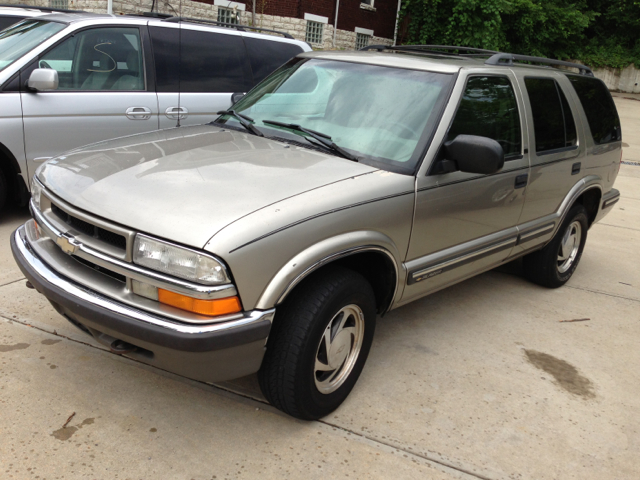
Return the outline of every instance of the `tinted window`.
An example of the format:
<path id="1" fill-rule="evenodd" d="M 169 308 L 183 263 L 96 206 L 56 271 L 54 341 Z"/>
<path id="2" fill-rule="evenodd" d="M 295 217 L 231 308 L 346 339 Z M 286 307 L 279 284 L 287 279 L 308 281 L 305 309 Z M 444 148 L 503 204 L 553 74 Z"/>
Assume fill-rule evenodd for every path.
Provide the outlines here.
<path id="1" fill-rule="evenodd" d="M 254 84 L 256 84 L 293 57 L 302 52 L 302 50 L 299 46 L 289 43 L 245 37 L 244 40 L 249 56 L 253 77 Z"/>
<path id="2" fill-rule="evenodd" d="M 454 120 L 447 137 L 447 141 L 453 140 L 457 135 L 463 134 L 487 137 L 495 140 L 502 145 L 506 157 L 510 155 L 519 155 L 521 151 L 521 128 L 517 104 L 511 83 L 506 77 L 496 76 L 470 77 Z"/>
<path id="3" fill-rule="evenodd" d="M 180 92 L 225 92 L 248 91 L 251 87 L 251 73 L 242 37 L 238 35 L 230 35 L 182 29 L 181 34 L 180 83 Z"/>
<path id="4" fill-rule="evenodd" d="M 59 81 L 59 90 L 118 91 L 137 91 L 144 90 L 144 72 L 139 32 L 138 28 L 98 28 L 80 32 L 66 39 L 38 59 L 38 67 L 55 69 L 58 73 Z"/>
<path id="5" fill-rule="evenodd" d="M 620 123 L 616 108 L 610 93 L 603 82 L 597 79 L 589 77 L 581 76 L 567 75 L 568 78 L 572 84 L 579 98 L 585 112 L 592 136 L 596 144 L 606 143 L 621 140 L 621 134 Z"/>
<path id="6" fill-rule="evenodd" d="M 525 84 L 529 96 L 534 124 L 536 151 L 537 153 L 575 146 L 577 142 L 576 131 L 572 113 L 564 94 L 555 80 L 547 78 L 525 78 Z"/>
<path id="7" fill-rule="evenodd" d="M 179 29 L 175 28 L 153 27 L 152 25 L 149 29 L 152 42 L 152 46 L 156 71 L 156 85 L 159 92 L 179 92 Z"/>
<path id="8" fill-rule="evenodd" d="M 6 16 L 0 16 L 0 30 L 2 30 L 15 23 L 22 19 L 24 17 Z"/>

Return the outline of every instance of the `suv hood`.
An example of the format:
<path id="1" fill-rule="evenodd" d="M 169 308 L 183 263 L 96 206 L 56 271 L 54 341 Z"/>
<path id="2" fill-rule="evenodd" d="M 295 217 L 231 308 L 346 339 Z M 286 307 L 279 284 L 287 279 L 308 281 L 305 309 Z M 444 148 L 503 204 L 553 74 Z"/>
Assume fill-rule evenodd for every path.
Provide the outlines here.
<path id="1" fill-rule="evenodd" d="M 232 222 L 266 206 L 323 186 L 377 170 L 372 167 L 327 154 L 221 127 L 203 125 L 195 127 L 184 127 L 125 137 L 80 148 L 47 162 L 37 172 L 38 179 L 56 195 L 80 209 L 130 228 L 201 249 L 213 235 Z"/>

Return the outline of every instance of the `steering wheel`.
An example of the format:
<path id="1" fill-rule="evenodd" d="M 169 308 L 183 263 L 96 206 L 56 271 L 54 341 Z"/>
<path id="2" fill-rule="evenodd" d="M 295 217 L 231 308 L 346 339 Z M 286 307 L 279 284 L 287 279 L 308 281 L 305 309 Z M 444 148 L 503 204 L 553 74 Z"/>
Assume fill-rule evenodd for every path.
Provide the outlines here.
<path id="1" fill-rule="evenodd" d="M 39 68 L 52 69 L 52 68 L 46 61 L 42 60 L 40 60 L 39 63 Z"/>
<path id="2" fill-rule="evenodd" d="M 388 131 L 397 132 L 400 137 L 410 139 L 419 138 L 420 133 L 408 125 L 400 123 L 392 123 L 387 126 Z M 407 133 L 410 135 L 402 135 Z"/>

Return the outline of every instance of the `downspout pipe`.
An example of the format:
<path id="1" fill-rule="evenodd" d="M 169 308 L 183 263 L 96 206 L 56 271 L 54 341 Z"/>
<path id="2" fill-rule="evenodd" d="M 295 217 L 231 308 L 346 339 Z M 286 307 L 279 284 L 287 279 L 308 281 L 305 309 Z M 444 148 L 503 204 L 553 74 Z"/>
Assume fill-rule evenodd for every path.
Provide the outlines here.
<path id="1" fill-rule="evenodd" d="M 398 25 L 399 21 L 399 14 L 401 7 L 401 0 L 398 0 L 396 19 L 395 25 L 394 34 L 393 46 L 395 46 L 397 41 Z"/>
<path id="2" fill-rule="evenodd" d="M 113 0 L 108 0 L 107 5 L 107 14 L 112 15 L 113 15 Z"/>
<path id="3" fill-rule="evenodd" d="M 336 9 L 334 23 L 333 42 L 333 48 L 336 48 L 336 37 L 338 25 L 338 21 L 339 3 L 340 0 L 336 0 Z"/>

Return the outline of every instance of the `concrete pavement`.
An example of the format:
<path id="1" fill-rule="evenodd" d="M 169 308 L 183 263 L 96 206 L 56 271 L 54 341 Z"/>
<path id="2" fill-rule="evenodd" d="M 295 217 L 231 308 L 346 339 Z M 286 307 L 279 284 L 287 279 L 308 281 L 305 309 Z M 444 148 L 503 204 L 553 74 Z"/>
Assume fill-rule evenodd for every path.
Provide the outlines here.
<path id="1" fill-rule="evenodd" d="M 370 357 L 357 386 L 340 410 L 319 422 L 301 422 L 281 414 L 263 402 L 254 376 L 214 386 L 188 380 L 106 352 L 58 315 L 41 295 L 27 288 L 9 253 L 8 234 L 28 217 L 26 210 L 14 210 L 0 219 L 0 478 L 131 479 L 292 478 L 633 479 L 640 478 L 640 350 L 640 252 L 640 166 L 623 165 L 615 186 L 623 193 L 613 212 L 589 231 L 587 245 L 576 274 L 565 287 L 551 291 L 528 283 L 521 276 L 518 261 L 403 307 L 380 319 Z M 640 161 L 640 101 L 615 97 L 623 124 L 624 160 Z"/>

